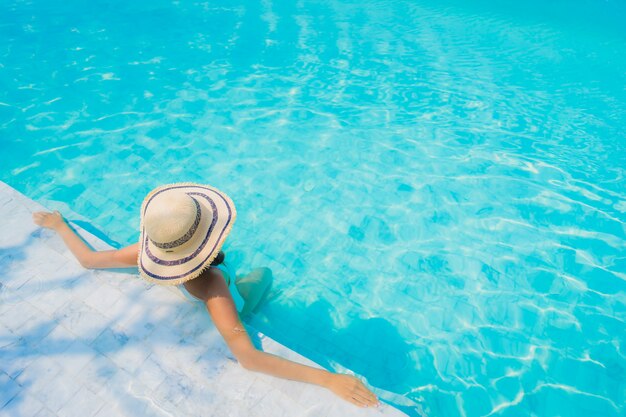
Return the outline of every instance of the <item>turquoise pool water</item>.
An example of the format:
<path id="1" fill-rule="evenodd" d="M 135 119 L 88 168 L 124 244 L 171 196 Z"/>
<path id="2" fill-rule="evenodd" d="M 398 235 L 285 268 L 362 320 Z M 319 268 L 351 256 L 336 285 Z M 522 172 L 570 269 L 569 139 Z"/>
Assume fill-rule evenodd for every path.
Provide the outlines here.
<path id="1" fill-rule="evenodd" d="M 137 240 L 138 210 L 147 191 L 164 182 L 193 181 L 212 184 L 232 195 L 240 213 L 226 250 L 241 272 L 256 266 L 269 266 L 275 274 L 274 292 L 251 323 L 278 341 L 332 369 L 349 368 L 366 378 L 383 398 L 413 416 L 623 416 L 626 412 L 626 133 L 626 4 L 614 1 L 498 2 L 464 1 L 266 2 L 0 2 L 0 178 L 36 200 L 86 221 L 122 245 Z"/>

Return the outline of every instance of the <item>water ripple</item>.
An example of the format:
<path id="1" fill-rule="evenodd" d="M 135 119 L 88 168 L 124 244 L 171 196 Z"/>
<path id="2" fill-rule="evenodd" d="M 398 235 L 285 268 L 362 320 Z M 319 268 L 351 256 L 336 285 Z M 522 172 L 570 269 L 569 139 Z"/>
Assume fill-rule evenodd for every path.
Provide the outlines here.
<path id="1" fill-rule="evenodd" d="M 0 26 L 5 42 L 0 51 L 4 87 L 0 93 L 0 145 L 3 151 L 0 178 L 53 208 L 70 207 L 118 241 L 133 242 L 137 237 L 137 214 L 144 195 L 158 184 L 180 181 L 208 182 L 228 192 L 237 203 L 239 218 L 226 248 L 241 270 L 265 264 L 274 270 L 276 290 L 254 322 L 266 333 L 328 367 L 352 369 L 377 384 L 378 394 L 410 415 L 486 416 L 503 415 L 579 416 L 590 410 L 607 417 L 623 414 L 625 369 L 626 273 L 625 115 L 623 34 L 613 20 L 617 5 L 574 2 L 557 11 L 549 3 L 431 1 L 301 2 L 280 4 L 264 0 L 258 4 L 177 3 L 152 5 L 119 3 L 108 9 L 9 1 L 0 5 L 6 23 Z"/>

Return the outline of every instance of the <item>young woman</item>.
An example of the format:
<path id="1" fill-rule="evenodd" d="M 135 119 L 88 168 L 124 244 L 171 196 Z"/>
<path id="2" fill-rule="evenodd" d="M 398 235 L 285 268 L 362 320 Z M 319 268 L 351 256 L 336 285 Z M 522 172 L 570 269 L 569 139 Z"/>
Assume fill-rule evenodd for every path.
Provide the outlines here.
<path id="1" fill-rule="evenodd" d="M 235 276 L 223 262 L 223 254 L 220 250 L 236 218 L 235 206 L 228 196 L 213 187 L 197 184 L 184 183 L 161 186 L 149 193 L 142 204 L 141 215 L 141 233 L 139 242 L 118 250 L 92 251 L 68 225 L 59 212 L 38 212 L 33 214 L 34 223 L 56 231 L 81 264 L 87 268 L 125 268 L 137 265 L 141 276 L 151 282 L 162 285 L 178 285 L 185 295 L 204 304 L 214 323 L 233 354 L 244 368 L 283 378 L 315 384 L 325 387 L 344 399 L 362 407 L 377 406 L 378 401 L 375 395 L 358 379 L 352 376 L 334 373 L 296 363 L 256 349 L 240 321 L 238 312 L 246 314 L 253 309 L 271 280 L 271 274 L 268 269 L 258 269 L 235 283 Z"/>

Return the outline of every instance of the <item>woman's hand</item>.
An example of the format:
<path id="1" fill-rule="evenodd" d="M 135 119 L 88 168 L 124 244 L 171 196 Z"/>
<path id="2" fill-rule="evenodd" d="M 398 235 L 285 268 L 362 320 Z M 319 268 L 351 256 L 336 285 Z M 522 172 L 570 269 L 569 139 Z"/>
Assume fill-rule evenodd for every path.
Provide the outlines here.
<path id="1" fill-rule="evenodd" d="M 58 230 L 56 229 L 65 223 L 62 216 L 57 210 L 53 212 L 37 212 L 33 213 L 33 220 L 35 224 L 42 227 L 54 230 Z"/>
<path id="2" fill-rule="evenodd" d="M 330 376 L 326 387 L 343 399 L 362 407 L 367 407 L 378 406 L 379 402 L 376 396 L 357 378 L 353 376 L 342 374 L 330 374 Z"/>

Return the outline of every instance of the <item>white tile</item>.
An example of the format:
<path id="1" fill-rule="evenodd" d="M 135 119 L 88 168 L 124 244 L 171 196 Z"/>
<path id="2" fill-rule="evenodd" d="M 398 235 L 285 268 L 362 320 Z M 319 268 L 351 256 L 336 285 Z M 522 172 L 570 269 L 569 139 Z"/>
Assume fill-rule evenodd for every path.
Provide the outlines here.
<path id="1" fill-rule="evenodd" d="M 302 392 L 298 399 L 299 404 L 308 409 L 319 404 L 330 404 L 336 401 L 345 401 L 336 397 L 336 400 L 331 392 L 321 387 L 315 386 L 311 386 L 310 388 Z"/>
<path id="2" fill-rule="evenodd" d="M 29 417 L 37 415 L 43 408 L 43 404 L 31 395 L 17 395 L 7 404 L 2 408 L 0 408 L 0 416 L 15 417 Z"/>
<path id="3" fill-rule="evenodd" d="M 159 360 L 154 358 L 153 356 L 149 356 L 135 372 L 134 375 L 137 380 L 142 383 L 151 390 L 154 390 L 169 377 L 169 372 L 165 370 Z"/>
<path id="4" fill-rule="evenodd" d="M 9 329 L 1 322 L 0 323 L 0 349 L 1 349 L 6 345 L 10 345 L 12 341 L 16 340 L 18 337 Z"/>
<path id="5" fill-rule="evenodd" d="M 119 370 L 108 382 L 98 394 L 105 402 L 107 406 L 97 414 L 98 417 L 111 416 L 111 415 L 122 416 L 164 416 L 169 414 L 161 412 L 164 402 L 158 398 L 153 397 L 149 389 L 129 375 L 125 371 Z"/>
<path id="6" fill-rule="evenodd" d="M 80 387 L 75 380 L 68 378 L 59 378 L 54 381 L 54 383 L 48 385 L 46 389 L 39 390 L 37 397 L 49 410 L 56 412 L 68 402 L 78 390 Z"/>
<path id="7" fill-rule="evenodd" d="M 32 264 L 38 267 L 40 273 L 55 277 L 55 279 L 66 278 L 83 274 L 89 272 L 79 262 L 75 256 L 73 255 L 66 256 L 55 252 L 51 252 L 48 246 L 41 242 L 37 242 L 37 244 L 33 246 L 32 250 L 37 252 L 32 254 L 41 255 L 41 260 Z M 65 243 L 55 233 L 54 237 L 56 241 L 55 245 L 65 247 Z"/>
<path id="8" fill-rule="evenodd" d="M 167 379 L 162 382 L 153 392 L 159 398 L 161 398 L 167 402 L 175 405 L 187 397 L 188 397 L 192 390 L 193 381 L 186 375 L 174 372 L 170 372 Z"/>
<path id="9" fill-rule="evenodd" d="M 118 367 L 132 374 L 136 372 L 142 365 L 150 353 L 141 343 L 133 342 L 116 351 L 109 352 L 107 355 Z"/>
<path id="10" fill-rule="evenodd" d="M 189 397 L 175 406 L 176 414 L 178 416 L 187 416 L 191 417 L 199 414 L 199 410 L 207 410 L 205 413 L 206 416 L 224 416 L 233 417 L 237 416 L 229 412 L 227 413 L 218 408 L 220 399 L 213 393 L 206 393 L 209 395 L 194 397 Z"/>
<path id="11" fill-rule="evenodd" d="M 273 389 L 268 392 L 255 404 L 249 409 L 249 417 L 262 417 L 270 415 L 274 417 L 288 417 L 301 414 L 304 410 L 300 405 L 291 400 L 275 389 Z"/>
<path id="12" fill-rule="evenodd" d="M 23 294 L 22 296 L 31 303 L 37 306 L 37 308 L 49 316 L 54 316 L 55 312 L 70 302 L 69 294 L 59 289 L 52 289 L 50 284 L 49 286 L 50 290 L 36 290 L 32 292 Z M 43 281 L 41 277 L 35 277 L 31 282 L 28 282 L 40 287 L 39 283 Z"/>
<path id="13" fill-rule="evenodd" d="M 4 345 L 0 351 L 0 363 L 2 363 L 2 370 L 12 378 L 16 378 L 34 361 L 38 358 L 37 353 L 33 347 L 28 344 L 24 339 L 17 338 Z"/>
<path id="14" fill-rule="evenodd" d="M 0 248 L 0 268 L 2 268 L 3 273 L 1 279 L 1 281 L 6 288 L 17 292 L 21 287 L 34 277 L 38 273 L 35 269 L 24 264 L 22 257 L 22 254 L 9 250 L 5 251 Z"/>
<path id="15" fill-rule="evenodd" d="M 3 387 L 0 391 L 0 410 L 15 397 L 23 389 L 20 385 L 6 374 L 0 371 L 0 387 Z"/>
<path id="16" fill-rule="evenodd" d="M 177 347 L 180 340 L 180 337 L 174 330 L 167 326 L 161 325 L 154 328 L 149 338 L 147 338 L 144 342 L 148 350 L 152 351 L 155 358 L 157 357 L 163 359 L 176 355 Z M 177 365 L 176 360 L 173 361 L 174 368 Z"/>
<path id="17" fill-rule="evenodd" d="M 74 340 L 64 352 L 54 356 L 61 366 L 64 377 L 68 378 L 72 378 L 82 372 L 83 368 L 96 357 L 99 356 L 97 352 L 89 346 L 80 340 Z"/>
<path id="18" fill-rule="evenodd" d="M 211 415 L 217 416 L 240 417 L 249 417 L 249 409 L 243 403 L 234 401 L 216 401 L 212 404 L 211 404 L 209 409 L 213 410 L 213 413 Z M 292 414 L 293 417 L 301 417 L 297 414 Z M 273 414 L 269 416 L 274 417 Z"/>
<path id="19" fill-rule="evenodd" d="M 65 268 L 69 261 L 65 258 L 53 253 L 44 245 L 43 245 L 36 238 L 32 245 L 27 246 L 22 253 L 28 260 L 26 264 L 26 269 L 34 275 L 45 275 L 50 282 L 55 282 L 57 285 L 61 278 L 65 278 L 68 271 Z"/>
<path id="20" fill-rule="evenodd" d="M 243 400 L 244 398 L 250 390 L 252 385 L 257 381 L 259 374 L 254 373 L 247 370 L 237 364 L 230 364 L 225 367 L 223 372 L 216 379 L 216 385 L 224 387 L 228 387 L 228 392 L 231 399 L 238 401 Z"/>
<path id="21" fill-rule="evenodd" d="M 116 311 L 115 317 L 110 317 L 110 328 L 116 331 L 131 334 L 135 340 L 145 340 L 150 337 L 156 326 L 154 322 L 152 322 L 144 304 L 127 296 L 118 300 L 112 309 Z"/>
<path id="22" fill-rule="evenodd" d="M 57 323 L 53 330 L 37 344 L 37 350 L 41 355 L 48 356 L 55 356 L 64 353 L 71 344 L 76 340 L 76 336 L 62 325 Z"/>
<path id="23" fill-rule="evenodd" d="M 122 293 L 134 299 L 139 294 L 145 293 L 154 284 L 151 284 L 139 277 L 137 271 L 131 274 L 127 273 L 121 273 L 117 271 L 101 270 L 89 271 L 95 277 L 102 283 L 114 287 Z"/>
<path id="24" fill-rule="evenodd" d="M 48 386 L 52 385 L 61 376 L 62 367 L 57 360 L 51 357 L 40 356 L 30 364 L 24 370 L 16 379 L 18 383 L 27 388 L 30 395 L 38 395 L 40 391 L 46 390 Z"/>
<path id="25" fill-rule="evenodd" d="M 105 329 L 92 343 L 93 348 L 110 358 L 117 366 L 132 374 L 138 369 L 150 354 L 150 352 L 145 345 L 129 336 L 125 333 L 110 329 Z"/>
<path id="26" fill-rule="evenodd" d="M 259 378 L 255 378 L 254 382 L 250 386 L 246 392 L 241 402 L 244 403 L 248 409 L 250 409 L 257 405 L 260 401 L 274 389 L 272 386 L 265 381 Z"/>
<path id="27" fill-rule="evenodd" d="M 102 398 L 101 398 L 84 387 L 77 391 L 75 395 L 56 413 L 60 417 L 74 417 L 78 416 L 83 417 L 91 417 L 98 413 L 105 404 Z"/>
<path id="28" fill-rule="evenodd" d="M 28 320 L 20 325 L 22 326 L 13 331 L 15 335 L 23 340 L 31 346 L 35 347 L 57 326 L 57 322 L 37 309 L 35 308 L 31 311 L 35 314 L 29 316 Z M 27 313 L 25 310 L 25 317 Z"/>
<path id="29" fill-rule="evenodd" d="M 237 362 L 229 360 L 222 354 L 210 349 L 197 358 L 193 358 L 189 356 L 182 357 L 177 365 L 180 370 L 194 379 L 204 381 L 206 380 L 213 381 L 217 380 L 223 373 L 228 372 L 229 367 L 237 367 L 239 366 Z M 169 360 L 167 366 L 172 366 Z"/>
<path id="30" fill-rule="evenodd" d="M 101 417 L 124 416 L 131 415 L 135 416 L 146 415 L 142 414 L 146 408 L 145 407 L 139 410 L 134 410 L 134 414 L 129 414 L 125 408 L 122 404 L 122 399 L 115 399 L 115 401 L 107 401 L 106 406 L 102 407 L 98 413 L 93 416 L 96 417 Z"/>
<path id="31" fill-rule="evenodd" d="M 113 318 L 124 312 L 112 309 L 122 296 L 122 293 L 118 290 L 109 285 L 105 284 L 98 287 L 97 291 L 93 291 L 84 301 L 87 305 L 92 307 L 101 313 L 106 317 Z"/>
<path id="32" fill-rule="evenodd" d="M 270 381 L 271 385 L 287 396 L 298 403 L 302 394 L 309 386 L 308 384 L 296 381 L 287 380 L 279 378 L 273 378 L 273 381 Z"/>
<path id="33" fill-rule="evenodd" d="M 94 393 L 99 394 L 107 385 L 114 375 L 118 372 L 123 372 L 108 358 L 102 355 L 97 355 L 83 367 L 76 375 L 76 379 L 80 381 L 80 385 L 88 389 Z"/>
<path id="34" fill-rule="evenodd" d="M 102 285 L 99 281 L 93 279 L 88 272 L 82 271 L 80 274 L 72 275 L 77 279 L 69 280 L 61 287 L 65 293 L 65 297 L 69 297 L 81 303 L 85 303 L 85 300 L 95 294 L 98 294 Z M 94 311 L 98 311 L 95 308 Z"/>
<path id="35" fill-rule="evenodd" d="M 15 304 L 2 314 L 2 321 L 4 325 L 17 335 L 21 332 L 21 328 L 30 322 L 37 321 L 42 313 L 32 305 L 26 302 L 21 302 Z"/>
<path id="36" fill-rule="evenodd" d="M 384 403 L 382 403 L 375 409 L 379 416 L 395 416 L 400 417 L 405 415 L 406 414 L 400 412 L 400 411 L 389 405 Z M 416 407 L 412 407 L 416 414 L 419 411 Z M 420 413 L 418 414 L 422 414 L 424 413 Z"/>
<path id="37" fill-rule="evenodd" d="M 92 342 L 91 345 L 95 350 L 102 354 L 107 355 L 124 348 L 130 339 L 126 333 L 113 330 L 109 328 L 105 328 Z"/>
<path id="38" fill-rule="evenodd" d="M 57 417 L 56 413 L 52 412 L 51 410 L 44 406 L 38 413 L 33 416 L 34 417 Z"/>
<path id="39" fill-rule="evenodd" d="M 170 305 L 181 304 L 180 301 L 181 301 L 179 297 L 174 296 L 170 288 L 167 288 L 162 286 L 154 285 L 142 293 L 145 294 L 145 298 L 151 301 L 155 304 L 162 305 Z"/>
<path id="40" fill-rule="evenodd" d="M 319 404 L 312 405 L 305 409 L 302 415 L 304 417 L 327 417 L 330 411 L 331 407 L 331 403 L 317 403 Z M 355 413 L 351 413 L 347 415 L 349 415 L 352 417 Z"/>
<path id="41" fill-rule="evenodd" d="M 3 317 L 5 312 L 7 312 L 11 309 L 16 305 L 26 301 L 19 296 L 17 292 L 3 285 L 0 280 L 0 321 L 4 321 Z"/>
<path id="42" fill-rule="evenodd" d="M 206 346 L 200 343 L 194 339 L 181 336 L 182 337 L 177 344 L 177 354 L 181 359 L 181 363 L 177 365 L 179 369 L 189 369 L 197 366 L 196 363 L 198 359 L 202 357 L 207 348 Z"/>
<path id="43" fill-rule="evenodd" d="M 71 261 L 75 266 L 79 266 L 81 264 L 79 262 L 67 246 L 65 246 L 61 238 L 57 234 L 53 234 L 47 238 L 43 238 L 41 243 L 47 247 L 50 251 L 52 253 L 67 261 Z"/>
<path id="44" fill-rule="evenodd" d="M 374 409 L 366 408 L 359 408 L 347 402 L 344 404 L 332 404 L 329 408 L 326 417 L 344 417 L 347 413 L 351 413 L 356 417 L 367 416 L 371 416 L 372 412 L 376 413 Z"/>
<path id="45" fill-rule="evenodd" d="M 65 308 L 57 310 L 54 315 L 54 318 L 70 331 L 84 340 L 94 340 L 104 329 L 108 327 L 108 321 L 102 314 L 81 302 L 75 301 L 65 305 Z"/>
<path id="46" fill-rule="evenodd" d="M 175 325 L 175 330 L 185 339 L 198 341 L 198 342 L 202 340 L 204 336 L 217 331 L 210 319 L 208 313 L 204 307 L 198 304 L 194 304 L 188 303 L 191 304 L 191 309 L 186 312 L 183 318 L 177 320 L 172 324 Z"/>

